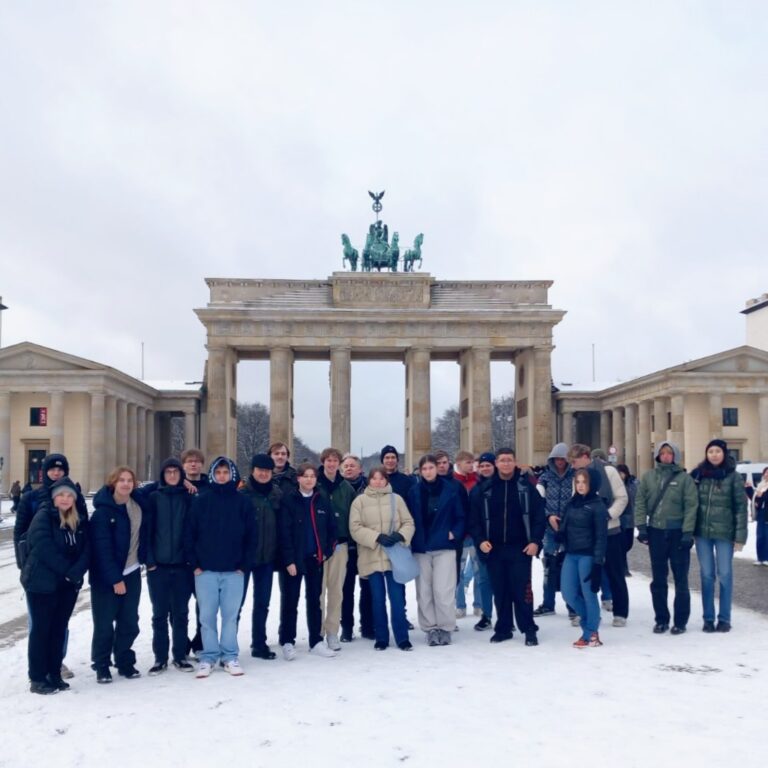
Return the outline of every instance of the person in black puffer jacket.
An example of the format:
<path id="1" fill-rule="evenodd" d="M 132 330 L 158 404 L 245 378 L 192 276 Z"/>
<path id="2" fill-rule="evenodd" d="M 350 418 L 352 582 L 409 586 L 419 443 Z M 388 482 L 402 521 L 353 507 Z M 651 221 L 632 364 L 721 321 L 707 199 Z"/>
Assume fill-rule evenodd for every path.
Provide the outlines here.
<path id="1" fill-rule="evenodd" d="M 192 571 L 186 562 L 184 550 L 184 532 L 193 497 L 184 486 L 185 475 L 181 461 L 169 457 L 161 467 L 158 488 L 148 497 L 146 526 L 147 554 L 146 558 L 147 581 L 152 607 L 153 650 L 155 661 L 148 674 L 157 675 L 166 669 L 169 655 L 168 625 L 171 621 L 173 641 L 172 645 L 173 665 L 179 670 L 190 672 L 194 667 L 186 660 L 189 602 L 193 588 Z"/>
<path id="2" fill-rule="evenodd" d="M 21 581 L 26 591 L 30 614 L 32 618 L 28 646 L 30 690 L 34 693 L 47 694 L 70 688 L 62 679 L 61 672 L 64 645 L 68 625 L 89 561 L 88 519 L 77 511 L 76 502 L 79 491 L 71 480 L 65 477 L 51 485 L 49 498 L 42 504 L 27 531 L 28 553 L 21 575 Z"/>
<path id="3" fill-rule="evenodd" d="M 118 466 L 109 474 L 106 484 L 94 496 L 94 512 L 90 520 L 91 542 L 91 560 L 89 578 L 91 586 L 91 604 L 93 623 L 92 662 L 99 683 L 111 683 L 110 656 L 114 651 L 114 661 L 120 674 L 129 679 L 141 676 L 135 666 L 136 656 L 132 646 L 139 633 L 139 617 L 138 610 L 141 593 L 141 565 L 146 559 L 146 528 L 143 524 L 144 514 L 143 497 L 136 492 L 137 484 L 134 471 L 126 466 Z"/>
<path id="4" fill-rule="evenodd" d="M 564 544 L 566 553 L 561 572 L 561 590 L 568 604 L 573 607 L 580 619 L 582 635 L 573 645 L 578 648 L 602 646 L 598 632 L 600 621 L 600 605 L 597 596 L 600 586 L 607 543 L 608 512 L 605 503 L 598 494 L 602 477 L 594 468 L 580 468 L 574 474 L 575 493 L 567 505 L 560 521 L 554 516 L 550 516 L 550 523 L 557 532 L 557 540 Z"/>

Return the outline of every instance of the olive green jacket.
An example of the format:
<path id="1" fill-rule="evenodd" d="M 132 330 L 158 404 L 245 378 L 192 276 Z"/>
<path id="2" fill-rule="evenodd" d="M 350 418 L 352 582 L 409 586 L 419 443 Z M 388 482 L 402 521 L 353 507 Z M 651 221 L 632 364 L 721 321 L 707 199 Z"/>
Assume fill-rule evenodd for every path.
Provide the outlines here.
<path id="1" fill-rule="evenodd" d="M 698 511 L 694 535 L 706 538 L 724 540 L 742 544 L 747 541 L 747 499 L 741 475 L 734 471 L 729 471 L 723 479 L 717 479 L 706 477 L 698 477 L 695 469 L 693 474 L 698 490 Z"/>
<path id="2" fill-rule="evenodd" d="M 698 500 L 696 485 L 691 477 L 677 464 L 669 464 L 657 463 L 654 469 L 650 470 L 643 475 L 638 486 L 635 499 L 635 524 L 640 530 L 649 527 L 666 530 L 682 530 L 682 534 L 693 534 L 696 523 Z M 669 477 L 668 486 L 659 505 L 655 506 L 662 489 L 662 483 Z"/>

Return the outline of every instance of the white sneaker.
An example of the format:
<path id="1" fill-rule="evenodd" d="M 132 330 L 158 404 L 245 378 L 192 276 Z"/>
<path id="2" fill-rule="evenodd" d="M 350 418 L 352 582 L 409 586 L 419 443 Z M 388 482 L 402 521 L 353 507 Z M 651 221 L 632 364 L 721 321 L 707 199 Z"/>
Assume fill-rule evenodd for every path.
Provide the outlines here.
<path id="1" fill-rule="evenodd" d="M 613 610 L 613 601 L 611 600 L 602 600 L 601 605 L 602 609 L 608 612 L 612 612 Z"/>
<path id="2" fill-rule="evenodd" d="M 576 615 L 570 618 L 570 622 L 573 627 L 580 627 L 580 617 Z"/>
<path id="3" fill-rule="evenodd" d="M 339 638 L 337 634 L 328 634 L 326 638 L 327 647 L 334 651 L 340 651 L 342 647 L 340 643 Z"/>
<path id="4" fill-rule="evenodd" d="M 336 652 L 323 643 L 318 643 L 310 649 L 310 653 L 314 655 L 327 658 L 331 658 L 337 656 Z"/>
<path id="5" fill-rule="evenodd" d="M 228 662 L 225 662 L 224 667 L 229 674 L 233 676 L 242 676 L 244 673 L 244 671 L 240 665 L 238 659 L 234 659 Z"/>
<path id="6" fill-rule="evenodd" d="M 71 679 L 74 677 L 74 673 L 64 664 L 62 662 L 60 670 L 61 679 L 65 680 Z"/>
<path id="7" fill-rule="evenodd" d="M 481 607 L 474 607 L 473 612 L 474 616 L 479 617 L 483 616 L 483 612 Z"/>
<path id="8" fill-rule="evenodd" d="M 285 643 L 282 647 L 283 658 L 287 661 L 293 661 L 296 657 L 296 650 L 294 644 L 290 643 Z"/>
<path id="9" fill-rule="evenodd" d="M 456 611 L 456 618 L 462 618 L 466 617 L 466 608 L 457 608 Z"/>
<path id="10" fill-rule="evenodd" d="M 198 667 L 196 678 L 200 678 L 200 679 L 209 677 L 212 671 L 212 665 L 206 662 L 201 662 Z"/>
<path id="11" fill-rule="evenodd" d="M 627 621 L 626 617 L 614 616 L 612 623 L 612 627 L 626 627 Z"/>

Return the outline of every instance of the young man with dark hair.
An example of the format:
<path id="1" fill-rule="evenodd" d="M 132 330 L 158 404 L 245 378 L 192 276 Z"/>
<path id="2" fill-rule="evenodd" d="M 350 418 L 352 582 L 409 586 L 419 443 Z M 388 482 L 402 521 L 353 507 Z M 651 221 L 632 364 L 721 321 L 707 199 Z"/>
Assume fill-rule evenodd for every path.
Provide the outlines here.
<path id="1" fill-rule="evenodd" d="M 496 452 L 496 474 L 480 486 L 471 498 L 471 533 L 489 570 L 497 612 L 497 621 L 491 641 L 496 644 L 513 638 L 513 606 L 519 630 L 524 633 L 526 646 L 538 646 L 537 634 L 538 628 L 533 619 L 533 599 L 531 585 L 531 570 L 532 558 L 538 556 L 541 549 L 545 526 L 544 503 L 527 476 L 517 465 L 514 450 L 504 447 Z"/>
<path id="2" fill-rule="evenodd" d="M 387 474 L 387 478 L 392 488 L 393 492 L 401 496 L 407 502 L 408 495 L 416 480 L 414 476 L 405 474 L 399 471 L 399 455 L 397 449 L 391 445 L 385 445 L 380 452 L 380 457 L 381 463 Z"/>
<path id="3" fill-rule="evenodd" d="M 275 442 L 269 446 L 267 452 L 274 462 L 273 479 L 273 483 L 285 494 L 289 491 L 298 487 L 297 476 L 296 470 L 292 467 L 289 461 L 290 455 L 290 451 L 287 445 L 282 442 Z"/>

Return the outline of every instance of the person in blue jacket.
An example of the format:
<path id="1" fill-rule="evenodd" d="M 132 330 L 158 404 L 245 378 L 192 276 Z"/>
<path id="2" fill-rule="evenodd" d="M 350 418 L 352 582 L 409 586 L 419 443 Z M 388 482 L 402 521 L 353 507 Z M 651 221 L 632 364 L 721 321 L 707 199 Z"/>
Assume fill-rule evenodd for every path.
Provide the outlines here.
<path id="1" fill-rule="evenodd" d="M 416 579 L 419 627 L 425 632 L 428 646 L 449 645 L 456 623 L 455 589 L 456 585 L 456 550 L 463 540 L 465 523 L 464 508 L 460 494 L 465 492 L 457 482 L 438 475 L 436 456 L 427 453 L 419 461 L 419 479 L 409 492 L 407 502 L 415 524 L 415 531 L 410 545 L 420 567 L 420 574 Z"/>
<path id="2" fill-rule="evenodd" d="M 135 472 L 128 466 L 118 466 L 109 474 L 105 485 L 94 496 L 94 511 L 90 521 L 92 555 L 90 568 L 91 600 L 93 631 L 91 655 L 98 682 L 104 684 L 113 682 L 109 667 L 112 653 L 120 676 L 130 679 L 141 677 L 135 666 L 136 656 L 132 646 L 139 633 L 139 605 L 141 593 L 141 568 L 146 556 L 146 528 L 144 524 L 144 498 L 138 493 Z"/>

